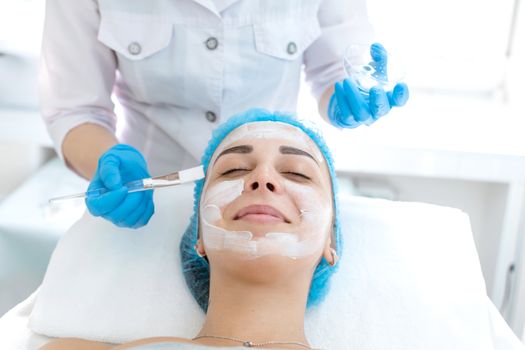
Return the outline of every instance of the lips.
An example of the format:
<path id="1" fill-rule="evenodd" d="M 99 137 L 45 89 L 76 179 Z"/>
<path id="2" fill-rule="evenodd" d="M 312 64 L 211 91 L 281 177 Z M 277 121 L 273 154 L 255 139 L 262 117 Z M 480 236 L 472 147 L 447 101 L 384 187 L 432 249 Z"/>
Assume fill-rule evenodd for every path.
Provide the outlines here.
<path id="1" fill-rule="evenodd" d="M 281 212 L 274 208 L 270 206 L 266 205 L 251 205 L 241 209 L 235 216 L 234 220 L 244 219 L 242 218 L 249 219 L 247 218 L 263 221 L 272 220 L 277 221 L 277 220 L 286 222 L 287 223 L 291 223 Z"/>

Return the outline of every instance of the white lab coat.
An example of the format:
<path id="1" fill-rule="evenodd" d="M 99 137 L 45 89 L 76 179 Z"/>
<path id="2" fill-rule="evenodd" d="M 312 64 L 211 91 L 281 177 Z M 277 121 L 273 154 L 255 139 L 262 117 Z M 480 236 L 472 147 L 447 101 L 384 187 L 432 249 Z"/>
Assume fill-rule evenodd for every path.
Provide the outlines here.
<path id="1" fill-rule="evenodd" d="M 317 98 L 336 81 L 344 79 L 340 54 L 350 42 L 370 42 L 372 30 L 367 17 L 365 0 L 82 0 L 47 0 L 42 50 L 40 89 L 42 114 L 60 157 L 62 141 L 69 130 L 85 122 L 96 123 L 115 133 L 117 121 L 111 97 L 112 91 L 123 108 L 123 115 L 118 118 L 119 141 L 137 147 L 146 156 L 152 176 L 197 164 L 215 127 L 230 116 L 252 107 L 295 112 L 301 72 L 304 63 L 307 82 L 311 82 L 313 93 Z"/>

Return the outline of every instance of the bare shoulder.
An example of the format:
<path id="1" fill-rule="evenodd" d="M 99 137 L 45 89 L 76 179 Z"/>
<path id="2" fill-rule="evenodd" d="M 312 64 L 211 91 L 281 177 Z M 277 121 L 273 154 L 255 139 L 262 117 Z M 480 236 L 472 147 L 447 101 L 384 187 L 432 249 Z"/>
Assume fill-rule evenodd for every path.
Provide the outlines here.
<path id="1" fill-rule="evenodd" d="M 126 343 L 120 345 L 86 340 L 77 338 L 62 338 L 52 341 L 39 349 L 40 350 L 72 350 L 70 349 L 79 350 L 125 350 L 136 346 L 164 342 L 187 343 L 193 343 L 190 339 L 175 337 L 153 337 L 138 340 Z"/>
<path id="2" fill-rule="evenodd" d="M 134 341 L 122 344 L 110 349 L 113 350 L 123 350 L 131 348 L 137 346 L 163 342 L 186 343 L 193 343 L 193 341 L 189 339 L 176 337 L 153 337 L 151 338 L 147 338 Z"/>
<path id="3" fill-rule="evenodd" d="M 117 345 L 115 344 L 105 343 L 93 341 L 86 340 L 77 338 L 62 338 L 55 340 L 48 343 L 38 350 L 69 350 L 73 349 L 78 350 L 105 350 L 112 349 Z"/>

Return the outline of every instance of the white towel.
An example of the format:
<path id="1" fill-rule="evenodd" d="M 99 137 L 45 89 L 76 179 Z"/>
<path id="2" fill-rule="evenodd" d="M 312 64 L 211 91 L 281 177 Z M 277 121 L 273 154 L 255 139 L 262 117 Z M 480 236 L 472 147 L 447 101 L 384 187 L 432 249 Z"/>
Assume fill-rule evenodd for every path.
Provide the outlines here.
<path id="1" fill-rule="evenodd" d="M 306 333 L 314 346 L 327 349 L 394 350 L 461 350 L 514 350 L 518 347 L 495 348 L 491 311 L 467 215 L 460 210 L 419 203 L 402 203 L 383 200 L 348 197 L 341 199 L 344 248 L 339 272 L 333 277 L 331 291 L 324 303 L 306 314 Z M 36 332 L 52 336 L 75 337 L 119 343 L 152 336 L 165 335 L 192 337 L 200 328 L 204 317 L 185 285 L 179 263 L 178 242 L 192 210 L 192 193 L 190 185 L 159 191 L 155 194 L 156 213 L 147 227 L 135 231 L 118 228 L 103 220 L 85 216 L 61 240 L 53 255 L 31 317 L 30 327 Z M 507 333 L 508 344 L 517 344 L 512 333 Z M 496 322 L 509 332 L 506 324 L 501 319 Z"/>
<path id="2" fill-rule="evenodd" d="M 36 297 L 38 293 L 38 289 L 25 300 L 14 307 L 8 312 L 0 318 L 0 349 L 5 350 L 36 350 L 50 341 L 52 341 L 54 338 L 49 337 L 37 334 L 30 330 L 28 326 L 29 315 L 32 311 Z"/>

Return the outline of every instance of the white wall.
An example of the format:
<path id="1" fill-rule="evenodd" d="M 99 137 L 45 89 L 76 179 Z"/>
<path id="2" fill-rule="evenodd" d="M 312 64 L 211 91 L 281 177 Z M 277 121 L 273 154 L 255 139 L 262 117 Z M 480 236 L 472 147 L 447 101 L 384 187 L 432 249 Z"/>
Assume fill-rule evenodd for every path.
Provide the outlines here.
<path id="1" fill-rule="evenodd" d="M 0 168 L 0 201 L 7 196 L 34 173 L 38 168 L 54 154 L 50 149 L 39 147 L 35 145 L 27 145 L 19 143 L 0 141 L 0 157 L 2 161 L 2 165 Z"/>

